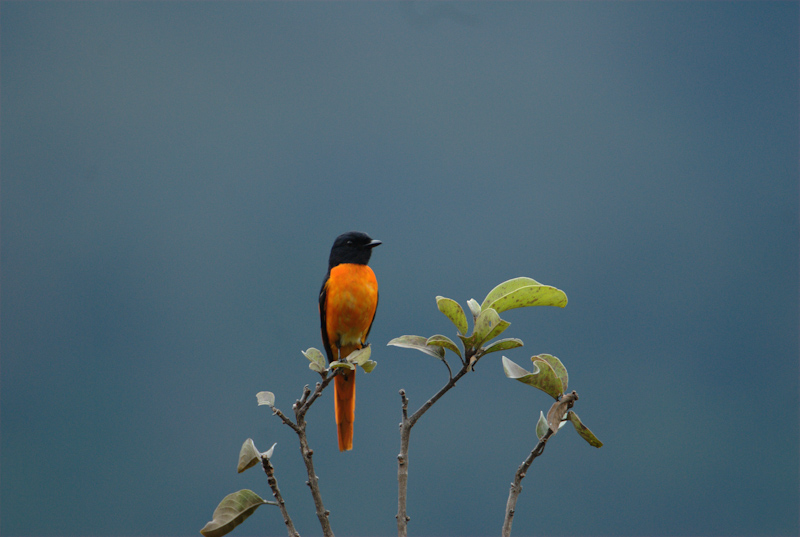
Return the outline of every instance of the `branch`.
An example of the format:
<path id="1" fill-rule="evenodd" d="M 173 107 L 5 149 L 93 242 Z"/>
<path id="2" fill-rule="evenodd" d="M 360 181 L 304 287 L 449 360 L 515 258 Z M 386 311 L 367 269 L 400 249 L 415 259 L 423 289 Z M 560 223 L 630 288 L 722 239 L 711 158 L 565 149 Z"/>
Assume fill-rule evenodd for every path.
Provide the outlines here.
<path id="1" fill-rule="evenodd" d="M 509 537 L 510 535 L 517 500 L 522 489 L 521 481 L 525 476 L 534 459 L 543 453 L 546 443 L 554 432 L 549 428 L 528 456 L 517 469 L 509 494 L 506 507 L 505 517 L 502 529 L 502 537 Z"/>
<path id="2" fill-rule="evenodd" d="M 298 435 L 302 433 L 300 430 L 294 422 L 293 422 L 286 416 L 277 407 L 273 407 L 273 414 L 278 416 L 282 421 L 286 425 L 293 429 Z"/>
<path id="3" fill-rule="evenodd" d="M 404 390 L 400 390 L 402 405 L 402 420 L 400 424 L 401 447 L 398 456 L 398 512 L 396 516 L 399 537 L 407 537 L 407 526 L 410 518 L 407 514 L 408 457 L 411 430 L 417 421 L 446 393 L 456 385 L 457 381 L 468 372 L 480 356 L 474 360 L 470 360 L 476 355 L 468 351 L 465 359 L 462 363 L 462 367 L 454 377 L 448 366 L 450 377 L 447 383 L 431 398 L 408 418 L 408 400 Z"/>
<path id="4" fill-rule="evenodd" d="M 317 383 L 313 392 L 309 389 L 308 385 L 304 386 L 302 396 L 294 403 L 295 423 L 278 409 L 273 407 L 273 413 L 280 418 L 282 422 L 294 430 L 298 437 L 303 460 L 307 470 L 308 478 L 306 482 L 310 489 L 315 506 L 317 518 L 320 522 L 324 537 L 334 537 L 329 521 L 330 511 L 326 510 L 323 503 L 319 486 L 319 479 L 315 472 L 312 459 L 313 451 L 309 446 L 307 437 L 305 416 L 311 406 L 315 402 L 337 374 L 338 370 L 322 375 L 323 380 Z M 289 528 L 291 537 L 295 537 L 292 533 L 293 528 Z M 285 521 L 289 515 L 284 514 Z"/>
<path id="5" fill-rule="evenodd" d="M 565 414 L 574 404 L 578 397 L 577 393 L 573 390 L 570 394 L 565 394 L 553 404 L 548 412 L 548 429 L 528 456 L 518 468 L 515 474 L 514 480 L 511 485 L 507 502 L 504 521 L 502 529 L 502 537 L 510 537 L 511 529 L 517 500 L 522 490 L 521 480 L 524 478 L 534 459 L 541 455 L 549 438 L 558 430 L 560 422 Z"/>
<path id="6" fill-rule="evenodd" d="M 304 396 L 302 399 L 301 406 L 302 414 L 305 415 L 305 414 L 316 399 L 320 396 L 322 392 L 330 383 L 336 375 L 340 374 L 340 369 L 336 368 L 333 372 L 328 375 L 324 376 L 322 382 L 317 382 L 314 393 L 308 399 L 307 393 L 308 389 L 307 385 L 304 389 Z"/>
<path id="7" fill-rule="evenodd" d="M 449 374 L 449 378 L 452 379 L 453 377 L 452 371 L 449 365 L 449 364 L 445 358 L 442 358 L 442 361 L 445 365 L 447 369 Z M 463 365 L 463 360 L 462 363 Z"/>
<path id="8" fill-rule="evenodd" d="M 283 516 L 285 524 L 287 528 L 289 537 L 300 537 L 299 533 L 296 530 L 285 506 L 285 503 L 278 487 L 277 480 L 274 475 L 274 467 L 272 466 L 268 457 L 262 456 L 261 458 L 262 466 L 268 478 L 268 483 L 271 489 Z"/>
<path id="9" fill-rule="evenodd" d="M 410 519 L 407 515 L 406 511 L 407 493 L 408 469 L 407 464 L 409 440 L 411 425 L 408 418 L 408 402 L 404 389 L 400 389 L 400 393 L 402 404 L 402 420 L 400 424 L 401 446 L 400 452 L 397 457 L 398 461 L 398 512 L 396 516 L 399 537 L 407 537 L 407 524 Z"/>
<path id="10" fill-rule="evenodd" d="M 471 370 L 470 362 L 466 362 L 455 376 L 450 378 L 448 382 L 433 396 L 424 404 L 408 419 L 409 423 L 409 430 L 419 419 L 419 418 L 448 391 L 455 386 L 458 380 Z"/>

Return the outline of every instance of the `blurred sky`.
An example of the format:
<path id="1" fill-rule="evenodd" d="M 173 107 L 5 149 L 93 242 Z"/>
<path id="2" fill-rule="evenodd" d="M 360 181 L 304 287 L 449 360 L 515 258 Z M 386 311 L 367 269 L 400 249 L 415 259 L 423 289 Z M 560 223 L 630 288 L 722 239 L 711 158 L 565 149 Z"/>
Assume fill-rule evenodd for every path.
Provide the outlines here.
<path id="1" fill-rule="evenodd" d="M 4 536 L 196 536 L 224 495 L 246 487 L 271 497 L 263 472 L 235 473 L 238 449 L 249 436 L 262 451 L 277 441 L 273 463 L 290 512 L 303 536 L 320 534 L 293 433 L 255 401 L 256 391 L 271 390 L 284 412 L 315 377 L 300 350 L 321 346 L 316 302 L 330 246 L 337 234 L 356 228 L 384 241 L 371 262 L 380 282 L 380 305 L 370 338 L 378 368 L 370 375 L 360 374 L 354 452 L 338 453 L 331 397 L 327 392 L 309 414 L 309 436 L 333 530 L 341 535 L 394 535 L 400 389 L 405 388 L 415 410 L 447 380 L 445 367 L 425 354 L 385 345 L 402 334 L 455 336 L 455 328 L 436 310 L 435 295 L 480 301 L 495 283 L 527 275 L 568 293 L 567 308 L 528 308 L 503 314 L 526 347 L 505 354 L 527 368 L 531 354 L 551 353 L 563 359 L 580 400 L 574 409 L 606 445 L 594 450 L 568 428 L 552 439 L 527 476 L 514 522 L 513 535 L 798 535 L 798 52 L 798 2 L 517 2 L 513 3 L 3 2 L 0 8 L 1 229 L 0 284 L 0 532 Z M 411 436 L 409 508 L 413 536 L 498 535 L 512 474 L 535 444 L 534 423 L 551 402 L 545 394 L 504 377 L 499 354 L 489 355 L 418 423 Z M 264 506 L 233 535 L 286 535 L 278 510 Z"/>

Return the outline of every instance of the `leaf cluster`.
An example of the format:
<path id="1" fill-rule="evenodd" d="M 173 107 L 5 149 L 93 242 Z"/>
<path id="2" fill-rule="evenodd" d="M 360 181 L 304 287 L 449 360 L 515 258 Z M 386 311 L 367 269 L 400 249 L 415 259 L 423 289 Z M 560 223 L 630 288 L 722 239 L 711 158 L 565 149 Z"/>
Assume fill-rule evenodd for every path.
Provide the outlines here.
<path id="1" fill-rule="evenodd" d="M 567 297 L 563 291 L 554 287 L 542 284 L 531 278 L 518 277 L 499 284 L 491 290 L 480 305 L 475 299 L 470 299 L 467 303 L 473 322 L 473 330 L 469 334 L 469 325 L 466 313 L 459 303 L 449 298 L 436 296 L 437 308 L 455 325 L 463 350 L 449 337 L 439 334 L 426 338 L 422 336 L 406 335 L 391 340 L 388 344 L 400 347 L 416 349 L 445 362 L 445 349 L 449 350 L 458 356 L 463 365 L 467 365 L 472 369 L 477 361 L 486 354 L 524 346 L 519 338 L 507 338 L 491 341 L 500 336 L 511 324 L 500 317 L 500 313 L 516 308 L 534 306 L 549 306 L 566 307 Z"/>
<path id="2" fill-rule="evenodd" d="M 536 426 L 537 437 L 541 440 L 549 429 L 553 435 L 568 421 L 572 423 L 579 435 L 591 445 L 598 448 L 604 444 L 582 423 L 577 415 L 570 409 L 578 398 L 576 391 L 565 395 L 568 381 L 568 373 L 562 362 L 554 356 L 547 354 L 541 354 L 531 358 L 533 365 L 533 371 L 529 372 L 503 355 L 502 359 L 504 372 L 507 377 L 536 388 L 552 396 L 556 401 L 548 412 L 547 418 L 542 411 Z"/>
<path id="3" fill-rule="evenodd" d="M 342 361 L 335 361 L 326 368 L 326 359 L 320 350 L 313 347 L 301 352 L 309 361 L 309 368 L 323 376 L 330 370 L 343 369 L 354 370 L 356 366 L 360 366 L 366 373 L 372 372 L 378 363 L 370 359 L 371 353 L 371 347 L 368 345 L 363 348 L 352 352 Z"/>

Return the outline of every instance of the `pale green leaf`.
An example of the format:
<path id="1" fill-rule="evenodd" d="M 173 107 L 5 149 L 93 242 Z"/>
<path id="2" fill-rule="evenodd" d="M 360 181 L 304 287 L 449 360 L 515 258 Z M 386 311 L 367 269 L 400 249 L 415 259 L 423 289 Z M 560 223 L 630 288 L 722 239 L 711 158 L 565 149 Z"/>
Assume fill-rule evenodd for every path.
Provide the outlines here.
<path id="1" fill-rule="evenodd" d="M 515 338 L 506 338 L 497 341 L 488 346 L 484 351 L 484 354 L 492 353 L 493 352 L 502 351 L 523 346 L 523 342 L 519 339 Z"/>
<path id="2" fill-rule="evenodd" d="M 356 366 L 346 361 L 342 362 L 343 361 L 337 361 L 330 364 L 330 369 L 337 369 L 342 368 L 350 370 L 355 370 Z"/>
<path id="3" fill-rule="evenodd" d="M 371 346 L 366 346 L 361 349 L 356 350 L 350 353 L 347 357 L 347 361 L 353 364 L 361 366 L 365 362 L 369 360 L 371 355 Z"/>
<path id="4" fill-rule="evenodd" d="M 259 406 L 264 405 L 270 406 L 270 407 L 274 406 L 275 397 L 273 393 L 268 391 L 264 391 L 256 393 L 257 401 Z"/>
<path id="5" fill-rule="evenodd" d="M 476 321 L 481 312 L 481 308 L 477 301 L 473 299 L 469 299 L 467 303 L 473 317 L 473 322 Z"/>
<path id="6" fill-rule="evenodd" d="M 362 364 L 360 364 L 362 368 L 366 373 L 371 373 L 377 365 L 376 361 L 368 360 Z"/>
<path id="7" fill-rule="evenodd" d="M 502 355 L 502 364 L 505 375 L 509 378 L 522 382 L 529 385 L 531 378 L 535 377 L 539 371 L 534 363 L 534 372 L 529 372 L 520 366 L 506 357 Z"/>
<path id="8" fill-rule="evenodd" d="M 494 309 L 499 313 L 508 310 L 521 307 L 538 306 L 550 306 L 565 307 L 567 304 L 567 297 L 564 292 L 552 286 L 538 285 L 532 285 L 519 288 L 490 302 L 486 307 Z"/>
<path id="9" fill-rule="evenodd" d="M 455 353 L 460 357 L 462 357 L 461 351 L 455 343 L 449 338 L 443 335 L 434 335 L 427 339 L 426 344 L 429 346 L 437 346 L 445 348 L 450 350 Z"/>
<path id="10" fill-rule="evenodd" d="M 562 393 L 566 392 L 568 388 L 568 374 L 566 369 L 562 362 L 557 357 L 547 354 L 541 354 L 531 358 L 534 360 L 542 360 L 548 362 L 561 382 L 562 388 Z"/>
<path id="11" fill-rule="evenodd" d="M 603 444 L 581 421 L 577 415 L 572 411 L 570 411 L 567 416 L 569 420 L 573 425 L 580 436 L 594 447 L 599 448 L 603 446 Z"/>
<path id="12" fill-rule="evenodd" d="M 206 524 L 199 532 L 205 537 L 222 537 L 231 531 L 253 513 L 260 506 L 268 503 L 252 491 L 245 489 L 228 495 L 221 502 L 215 510 L 212 516 L 212 520 Z"/>
<path id="13" fill-rule="evenodd" d="M 427 338 L 421 336 L 405 335 L 392 339 L 387 345 L 396 346 L 406 348 L 415 349 L 425 353 L 438 359 L 443 359 L 445 353 L 444 348 L 436 346 L 427 346 Z"/>
<path id="14" fill-rule="evenodd" d="M 468 330 L 468 325 L 466 317 L 462 307 L 454 300 L 441 296 L 437 296 L 436 299 L 438 309 L 447 316 L 456 327 L 461 334 L 466 334 Z"/>
<path id="15" fill-rule="evenodd" d="M 540 416 L 536 426 L 536 434 L 538 439 L 540 439 L 546 434 L 549 427 L 546 419 L 543 412 L 540 410 Z"/>
<path id="16" fill-rule="evenodd" d="M 260 454 L 256 448 L 252 439 L 248 438 L 243 444 L 240 450 L 239 458 L 237 468 L 237 473 L 241 473 L 246 470 L 254 466 L 260 462 Z"/>
<path id="17" fill-rule="evenodd" d="M 490 291 L 480 306 L 481 310 L 483 310 L 489 307 L 491 303 L 499 298 L 512 292 L 521 287 L 536 285 L 542 285 L 531 278 L 523 277 L 518 277 L 504 282 L 498 285 Z"/>
<path id="18" fill-rule="evenodd" d="M 309 368 L 319 373 L 324 373 L 326 370 L 326 359 L 322 352 L 317 349 L 312 347 L 305 351 L 302 351 L 303 355 L 310 361 Z"/>
<path id="19" fill-rule="evenodd" d="M 272 456 L 276 445 L 278 443 L 274 443 L 269 450 L 261 454 L 261 457 L 268 459 L 271 459 Z"/>

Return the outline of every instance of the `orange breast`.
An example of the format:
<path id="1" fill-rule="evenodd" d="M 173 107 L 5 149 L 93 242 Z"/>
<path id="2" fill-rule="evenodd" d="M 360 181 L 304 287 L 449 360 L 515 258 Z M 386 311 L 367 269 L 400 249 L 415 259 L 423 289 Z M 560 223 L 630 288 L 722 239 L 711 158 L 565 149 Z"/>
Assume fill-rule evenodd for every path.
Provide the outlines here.
<path id="1" fill-rule="evenodd" d="M 373 271 L 369 266 L 357 264 L 342 264 L 332 268 L 326 290 L 326 327 L 330 344 L 338 347 L 351 346 L 359 348 L 371 325 L 375 314 L 378 298 L 378 284 Z"/>

